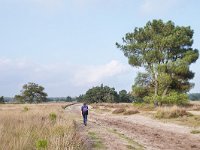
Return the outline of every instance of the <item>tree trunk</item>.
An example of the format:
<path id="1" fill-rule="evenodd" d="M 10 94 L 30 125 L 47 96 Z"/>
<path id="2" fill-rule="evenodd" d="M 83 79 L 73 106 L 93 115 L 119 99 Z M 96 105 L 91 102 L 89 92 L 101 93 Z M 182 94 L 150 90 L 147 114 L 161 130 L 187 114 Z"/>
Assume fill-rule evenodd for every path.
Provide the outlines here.
<path id="1" fill-rule="evenodd" d="M 169 86 L 167 86 L 163 92 L 162 96 L 162 100 L 163 100 L 167 93 L 169 88 Z"/>
<path id="2" fill-rule="evenodd" d="M 156 97 L 158 96 L 158 82 L 157 78 L 158 76 L 156 71 L 154 75 L 155 85 L 154 90 L 155 94 L 154 92 L 155 99 L 154 97 L 154 104 L 156 108 L 158 106 L 158 102 Z"/>

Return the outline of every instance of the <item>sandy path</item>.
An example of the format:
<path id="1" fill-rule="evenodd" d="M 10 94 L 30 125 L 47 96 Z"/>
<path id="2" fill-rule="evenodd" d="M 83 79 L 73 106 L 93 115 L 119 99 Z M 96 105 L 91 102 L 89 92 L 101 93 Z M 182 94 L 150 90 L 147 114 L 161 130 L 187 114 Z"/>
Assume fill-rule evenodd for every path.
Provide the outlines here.
<path id="1" fill-rule="evenodd" d="M 87 127 L 83 126 L 81 121 L 80 114 L 80 109 L 81 105 L 79 103 L 68 108 L 67 111 L 71 112 L 75 115 L 76 113 L 78 120 L 79 128 L 83 135 L 87 136 L 88 149 L 107 149 L 114 150 L 137 149 L 143 149 L 158 150 L 162 149 L 171 150 L 183 150 L 181 149 L 190 150 L 190 149 L 199 150 L 200 148 L 200 135 L 194 135 L 190 133 L 191 128 L 173 124 L 169 123 L 163 123 L 141 115 L 123 116 L 114 115 L 106 113 L 102 114 L 91 111 L 90 110 L 88 126 Z M 101 141 L 104 146 L 100 147 L 96 147 L 92 146 L 95 142 L 92 137 L 88 136 L 88 133 L 95 133 Z"/>

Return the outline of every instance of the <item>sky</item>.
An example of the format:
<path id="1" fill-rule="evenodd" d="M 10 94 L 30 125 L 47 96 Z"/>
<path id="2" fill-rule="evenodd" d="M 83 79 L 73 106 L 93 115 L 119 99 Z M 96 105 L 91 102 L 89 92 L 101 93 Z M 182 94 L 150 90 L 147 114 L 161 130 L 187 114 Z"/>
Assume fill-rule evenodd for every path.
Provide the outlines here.
<path id="1" fill-rule="evenodd" d="M 77 96 L 85 93 L 90 87 L 98 86 L 102 83 L 114 88 L 118 91 L 123 89 L 130 91 L 137 73 L 141 70 L 130 66 L 127 59 L 120 50 L 115 47 L 116 42 L 122 43 L 122 37 L 129 32 L 133 32 L 135 27 L 143 27 L 149 21 L 156 19 L 161 19 L 165 22 L 171 20 L 177 25 L 182 26 L 190 26 L 194 31 L 194 41 L 193 48 L 200 49 L 200 20 L 198 16 L 200 13 L 200 1 L 196 0 L 97 0 L 0 0 L 0 95 L 12 97 L 17 94 L 20 94 L 23 85 L 29 82 L 33 82 L 43 86 L 48 94 L 48 96 Z M 198 66 L 200 66 L 200 58 L 196 63 L 191 65 L 191 70 L 195 73 L 195 77 L 191 82 L 195 82 L 195 86 L 190 92 L 200 92 L 200 70 Z"/>

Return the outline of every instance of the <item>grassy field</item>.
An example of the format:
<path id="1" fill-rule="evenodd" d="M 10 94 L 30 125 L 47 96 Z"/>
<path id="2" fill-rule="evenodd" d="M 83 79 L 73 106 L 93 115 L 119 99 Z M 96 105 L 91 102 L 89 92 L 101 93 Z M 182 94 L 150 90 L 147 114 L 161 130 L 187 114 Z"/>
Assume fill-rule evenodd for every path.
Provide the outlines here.
<path id="1" fill-rule="evenodd" d="M 53 103 L 49 104 L 8 104 L 0 105 L 0 149 L 9 150 L 22 150 L 43 149 L 54 150 L 67 149 L 74 150 L 84 149 L 83 144 L 79 135 L 76 130 L 76 124 L 70 116 L 65 112 L 63 108 L 65 107 L 66 103 Z"/>

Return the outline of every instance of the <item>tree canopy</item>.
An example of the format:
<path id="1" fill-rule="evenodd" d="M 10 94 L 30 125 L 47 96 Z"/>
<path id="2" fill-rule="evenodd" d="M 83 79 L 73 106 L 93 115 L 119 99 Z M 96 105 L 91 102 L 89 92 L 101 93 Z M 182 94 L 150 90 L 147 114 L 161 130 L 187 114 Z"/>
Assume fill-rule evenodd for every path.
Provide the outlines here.
<path id="1" fill-rule="evenodd" d="M 197 60 L 199 56 L 198 50 L 192 48 L 193 40 L 193 31 L 188 25 L 187 27 L 181 26 L 176 26 L 172 21 L 164 22 L 161 20 L 154 20 L 149 22 L 143 27 L 139 28 L 135 28 L 133 33 L 127 33 L 123 39 L 123 44 L 116 43 L 117 47 L 120 48 L 128 59 L 129 64 L 135 67 L 141 67 L 145 69 L 145 72 L 139 73 L 135 80 L 135 84 L 133 86 L 133 92 L 135 96 L 141 97 L 148 102 L 161 103 L 176 103 L 181 104 L 187 102 L 187 97 L 185 93 L 189 91 L 194 85 L 188 81 L 194 77 L 194 73 L 188 67 Z M 181 98 L 183 100 L 177 100 Z"/>
<path id="2" fill-rule="evenodd" d="M 89 103 L 99 103 L 103 102 L 110 103 L 126 102 L 131 102 L 133 99 L 129 93 L 125 90 L 120 91 L 119 94 L 116 92 L 114 88 L 110 88 L 109 86 L 104 86 L 102 83 L 101 86 L 97 86 L 90 89 L 83 95 L 81 95 L 77 98 L 79 102 L 80 101 L 81 101 Z"/>
<path id="3" fill-rule="evenodd" d="M 44 92 L 44 87 L 41 86 L 35 83 L 31 83 L 31 82 L 29 83 L 24 85 L 21 91 L 21 94 L 19 95 L 15 95 L 15 100 L 21 103 L 35 103 L 46 102 L 47 100 L 47 93 Z"/>
<path id="4" fill-rule="evenodd" d="M 4 96 L 1 96 L 0 99 L 0 104 L 4 104 L 5 103 Z"/>

